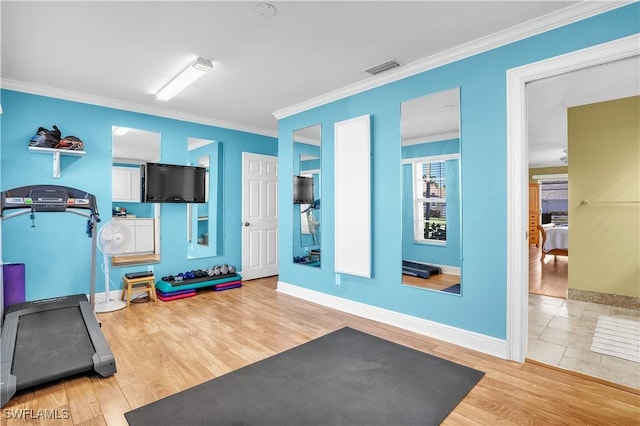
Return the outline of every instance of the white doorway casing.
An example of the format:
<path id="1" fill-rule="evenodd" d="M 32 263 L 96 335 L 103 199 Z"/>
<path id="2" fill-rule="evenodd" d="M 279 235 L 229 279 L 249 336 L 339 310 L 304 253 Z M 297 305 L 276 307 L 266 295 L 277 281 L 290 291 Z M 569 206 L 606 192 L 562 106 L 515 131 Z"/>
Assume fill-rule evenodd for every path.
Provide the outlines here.
<path id="1" fill-rule="evenodd" d="M 278 226 L 277 185 L 278 168 L 277 157 L 265 155 L 243 152 L 242 157 L 242 267 L 241 276 L 247 280 L 278 274 Z"/>
<path id="2" fill-rule="evenodd" d="M 528 201 L 525 189 L 528 182 L 528 155 L 526 93 L 526 83 L 602 64 L 640 55 L 640 34 L 630 36 L 552 58 L 508 70 L 507 75 L 507 254 L 507 322 L 506 327 L 507 359 L 524 362 L 527 351 L 528 292 L 528 272 L 527 227 Z"/>

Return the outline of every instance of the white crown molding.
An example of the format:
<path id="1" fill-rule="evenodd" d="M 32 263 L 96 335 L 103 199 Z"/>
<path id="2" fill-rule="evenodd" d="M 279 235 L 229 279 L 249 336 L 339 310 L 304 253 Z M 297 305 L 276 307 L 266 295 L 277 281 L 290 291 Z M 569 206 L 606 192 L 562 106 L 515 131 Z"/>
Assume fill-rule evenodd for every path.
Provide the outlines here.
<path id="1" fill-rule="evenodd" d="M 315 291 L 280 281 L 278 281 L 277 291 L 294 297 L 315 303 L 344 312 L 394 326 L 420 334 L 504 359 L 506 358 L 506 344 L 505 340 L 462 329 L 374 306 Z"/>
<path id="2" fill-rule="evenodd" d="M 371 89 L 457 61 L 557 28 L 633 3 L 629 1 L 584 1 L 579 3 L 546 15 L 461 45 L 391 70 L 380 75 L 355 83 L 308 100 L 276 111 L 273 114 L 277 120 Z"/>
<path id="3" fill-rule="evenodd" d="M 552 174 L 534 175 L 532 176 L 532 180 L 537 180 L 541 181 L 550 180 L 568 180 L 568 173 L 561 173 L 557 174 Z"/>
<path id="4" fill-rule="evenodd" d="M 567 164 L 559 160 L 554 160 L 556 161 L 539 162 L 539 163 L 534 162 L 527 165 L 527 168 L 531 169 L 535 168 L 539 168 L 558 167 L 567 166 Z"/>
<path id="5" fill-rule="evenodd" d="M 4 78 L 0 82 L 0 87 L 4 89 L 17 91 L 27 93 L 94 105 L 145 114 L 218 127 L 268 136 L 277 138 L 277 131 L 230 122 L 197 115 L 176 112 L 161 108 L 156 108 L 123 101 L 111 98 L 96 96 L 78 92 Z"/>
<path id="6" fill-rule="evenodd" d="M 454 139 L 459 139 L 459 134 L 458 130 L 453 132 L 450 132 L 433 135 L 421 137 L 410 138 L 402 140 L 401 143 L 402 146 L 418 145 L 419 144 L 437 142 Z"/>

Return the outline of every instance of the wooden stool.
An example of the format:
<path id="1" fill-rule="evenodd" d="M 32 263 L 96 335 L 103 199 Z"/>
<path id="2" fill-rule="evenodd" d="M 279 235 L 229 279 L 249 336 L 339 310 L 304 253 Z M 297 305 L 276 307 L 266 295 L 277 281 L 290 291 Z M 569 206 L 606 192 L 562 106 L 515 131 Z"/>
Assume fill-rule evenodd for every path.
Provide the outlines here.
<path id="1" fill-rule="evenodd" d="M 130 303 L 131 299 L 132 292 L 145 292 L 149 294 L 149 300 L 153 299 L 154 302 L 157 303 L 157 298 L 155 284 L 155 278 L 152 274 L 152 276 L 143 277 L 130 279 L 126 277 L 123 277 L 124 284 L 122 294 L 122 300 L 125 300 L 125 294 L 126 296 L 126 306 L 128 307 Z"/>

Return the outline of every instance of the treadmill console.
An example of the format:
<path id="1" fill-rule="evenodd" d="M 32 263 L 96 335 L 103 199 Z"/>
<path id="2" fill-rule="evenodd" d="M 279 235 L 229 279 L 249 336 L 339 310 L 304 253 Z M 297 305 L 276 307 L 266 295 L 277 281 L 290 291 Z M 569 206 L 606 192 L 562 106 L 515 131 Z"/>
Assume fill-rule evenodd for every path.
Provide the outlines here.
<path id="1" fill-rule="evenodd" d="M 90 209 L 92 213 L 97 214 L 97 208 L 94 196 L 86 192 L 61 186 L 51 185 L 41 185 L 17 188 L 0 193 L 1 210 L 10 209 L 29 208 L 33 211 L 40 212 L 62 212 L 70 208 Z"/>

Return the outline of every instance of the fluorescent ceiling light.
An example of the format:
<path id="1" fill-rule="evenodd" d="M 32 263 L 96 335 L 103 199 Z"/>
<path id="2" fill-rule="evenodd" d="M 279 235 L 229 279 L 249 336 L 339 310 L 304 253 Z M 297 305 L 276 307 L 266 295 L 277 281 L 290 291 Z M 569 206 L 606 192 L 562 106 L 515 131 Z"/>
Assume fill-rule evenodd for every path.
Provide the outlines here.
<path id="1" fill-rule="evenodd" d="M 210 60 L 199 57 L 196 61 L 170 82 L 154 96 L 156 100 L 163 101 L 167 101 L 169 100 L 207 72 L 212 69 L 213 65 Z"/>
<path id="2" fill-rule="evenodd" d="M 118 136 L 122 136 L 129 132 L 130 129 L 125 127 L 115 127 L 114 131 L 114 135 Z"/>

